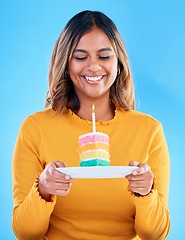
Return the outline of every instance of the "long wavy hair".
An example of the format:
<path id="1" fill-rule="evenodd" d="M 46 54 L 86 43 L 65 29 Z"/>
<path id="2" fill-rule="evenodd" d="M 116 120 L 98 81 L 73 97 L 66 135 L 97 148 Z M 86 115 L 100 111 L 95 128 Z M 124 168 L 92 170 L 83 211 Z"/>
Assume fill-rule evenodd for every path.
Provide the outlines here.
<path id="1" fill-rule="evenodd" d="M 45 108 L 50 107 L 58 113 L 64 113 L 70 108 L 73 112 L 77 113 L 80 108 L 80 103 L 76 94 L 74 88 L 72 81 L 68 73 L 68 65 L 74 51 L 77 45 L 81 38 L 85 33 L 90 32 L 93 27 L 96 26 L 102 30 L 106 34 L 110 40 L 113 46 L 115 52 L 118 59 L 118 63 L 120 68 L 120 72 L 117 76 L 113 84 L 110 89 L 110 101 L 119 109 L 123 111 L 131 110 L 135 108 L 134 103 L 134 87 L 129 66 L 128 56 L 121 36 L 117 28 L 110 18 L 109 18 L 104 14 L 100 12 L 96 11 L 83 11 L 74 16 L 67 24 L 61 33 L 55 45 L 51 60 L 48 79 L 49 85 L 49 89 L 46 96 Z"/>

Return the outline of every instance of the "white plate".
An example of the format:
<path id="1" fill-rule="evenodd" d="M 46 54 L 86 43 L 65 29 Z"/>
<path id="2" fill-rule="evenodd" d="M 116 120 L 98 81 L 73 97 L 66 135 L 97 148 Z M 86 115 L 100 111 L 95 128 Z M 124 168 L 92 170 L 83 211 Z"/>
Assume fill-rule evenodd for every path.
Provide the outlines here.
<path id="1" fill-rule="evenodd" d="M 137 169 L 137 167 L 127 166 L 93 166 L 91 167 L 71 167 L 57 168 L 57 170 L 65 174 L 69 175 L 73 178 L 122 178 L 126 176 L 127 175 L 131 174 L 133 170 Z"/>

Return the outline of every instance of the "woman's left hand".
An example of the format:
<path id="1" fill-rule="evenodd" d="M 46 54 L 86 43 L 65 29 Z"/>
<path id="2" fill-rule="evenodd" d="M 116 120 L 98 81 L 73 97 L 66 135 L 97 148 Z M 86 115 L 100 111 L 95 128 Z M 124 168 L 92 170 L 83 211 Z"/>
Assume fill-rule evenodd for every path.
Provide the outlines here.
<path id="1" fill-rule="evenodd" d="M 130 188 L 134 193 L 138 193 L 143 196 L 145 196 L 150 193 L 153 183 L 153 174 L 149 165 L 145 163 L 139 163 L 134 161 L 130 161 L 132 162 L 129 162 L 129 166 L 132 166 L 139 167 L 139 168 L 133 171 L 132 174 L 126 176 L 126 179 L 128 179 Z"/>

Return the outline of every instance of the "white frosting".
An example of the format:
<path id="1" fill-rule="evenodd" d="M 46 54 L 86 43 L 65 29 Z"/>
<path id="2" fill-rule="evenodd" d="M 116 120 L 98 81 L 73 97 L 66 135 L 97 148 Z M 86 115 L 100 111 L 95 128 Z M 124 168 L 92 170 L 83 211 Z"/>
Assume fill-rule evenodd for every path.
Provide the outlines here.
<path id="1" fill-rule="evenodd" d="M 105 136 L 109 138 L 110 137 L 106 134 L 101 132 L 97 132 L 93 133 L 95 132 L 91 132 L 83 135 L 80 135 L 79 138 L 83 138 L 87 136 L 100 135 L 101 135 Z"/>
<path id="2" fill-rule="evenodd" d="M 88 145 L 89 144 L 97 144 L 102 143 L 108 145 L 106 146 L 110 146 L 109 143 L 103 142 L 90 142 L 82 144 L 80 146 Z"/>
<path id="3" fill-rule="evenodd" d="M 103 149 L 95 149 L 93 150 L 88 150 L 83 152 L 83 153 L 90 152 L 101 152 L 109 154 L 109 152 Z"/>
<path id="4" fill-rule="evenodd" d="M 94 158 L 87 158 L 89 159 L 85 159 L 81 160 L 81 162 L 85 161 L 94 160 L 96 159 Z M 99 159 L 105 161 L 109 162 L 111 161 L 103 158 Z M 98 159 L 98 158 L 97 157 L 97 159 Z"/>

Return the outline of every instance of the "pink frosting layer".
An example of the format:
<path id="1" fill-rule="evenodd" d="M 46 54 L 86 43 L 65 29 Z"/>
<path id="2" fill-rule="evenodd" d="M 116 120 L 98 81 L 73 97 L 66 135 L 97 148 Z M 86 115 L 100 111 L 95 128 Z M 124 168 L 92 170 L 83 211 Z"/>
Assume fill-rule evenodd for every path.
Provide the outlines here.
<path id="1" fill-rule="evenodd" d="M 95 134 L 90 133 L 90 134 L 81 135 L 79 138 L 79 144 L 82 145 L 90 143 L 94 143 L 101 142 L 108 144 L 109 144 L 109 136 L 105 134 L 96 132 Z"/>

